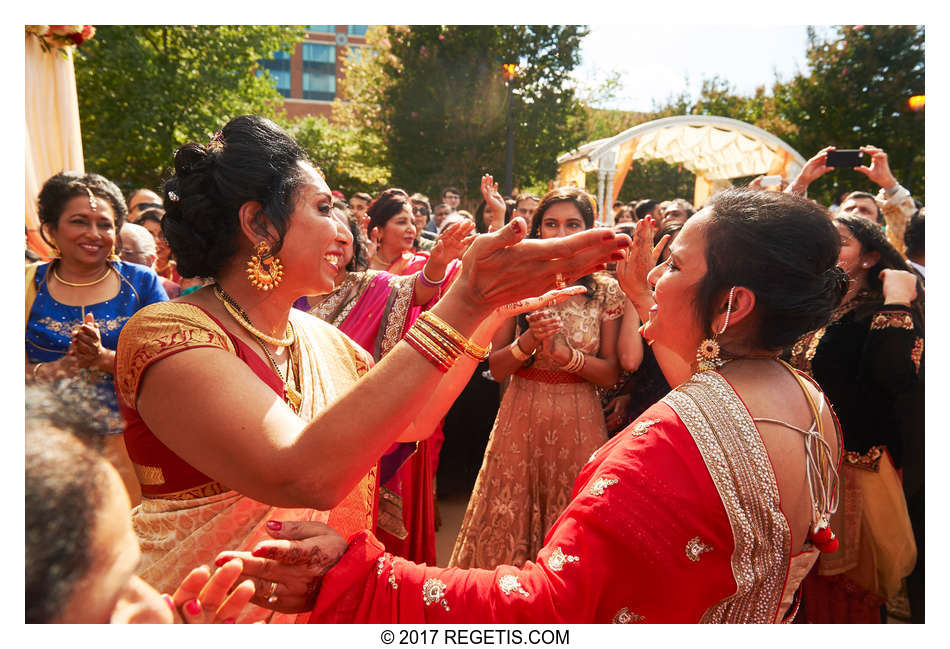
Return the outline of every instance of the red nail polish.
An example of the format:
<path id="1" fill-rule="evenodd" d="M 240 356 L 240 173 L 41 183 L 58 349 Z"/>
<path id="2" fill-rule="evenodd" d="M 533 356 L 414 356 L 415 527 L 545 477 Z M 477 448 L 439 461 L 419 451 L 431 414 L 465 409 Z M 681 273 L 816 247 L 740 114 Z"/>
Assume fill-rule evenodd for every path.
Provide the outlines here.
<path id="1" fill-rule="evenodd" d="M 200 603 L 197 599 L 193 599 L 186 603 L 184 607 L 186 612 L 191 615 L 197 615 L 201 613 L 202 609 Z"/>
<path id="2" fill-rule="evenodd" d="M 611 230 L 606 230 L 603 232 L 602 239 L 605 240 L 610 240 L 615 238 L 615 233 Z"/>
<path id="3" fill-rule="evenodd" d="M 174 612 L 175 608 L 173 600 L 171 596 L 167 594 L 162 594 L 162 598 L 173 612 Z"/>
<path id="4" fill-rule="evenodd" d="M 282 522 L 278 521 L 271 520 L 266 522 L 267 528 L 273 531 L 280 531 L 282 528 Z"/>
<path id="5" fill-rule="evenodd" d="M 220 557 L 222 558 L 218 558 L 215 562 L 215 567 L 220 567 L 222 566 L 229 561 L 230 561 L 231 557 Z"/>
<path id="6" fill-rule="evenodd" d="M 229 618 L 224 621 L 225 624 L 235 624 L 236 622 L 235 618 Z"/>
<path id="7" fill-rule="evenodd" d="M 617 251 L 611 254 L 611 259 L 614 260 L 621 260 L 625 259 L 625 255 L 621 252 Z"/>
<path id="8" fill-rule="evenodd" d="M 253 550 L 251 554 L 255 557 L 262 558 L 267 558 L 269 554 L 269 549 L 266 547 L 258 547 Z"/>

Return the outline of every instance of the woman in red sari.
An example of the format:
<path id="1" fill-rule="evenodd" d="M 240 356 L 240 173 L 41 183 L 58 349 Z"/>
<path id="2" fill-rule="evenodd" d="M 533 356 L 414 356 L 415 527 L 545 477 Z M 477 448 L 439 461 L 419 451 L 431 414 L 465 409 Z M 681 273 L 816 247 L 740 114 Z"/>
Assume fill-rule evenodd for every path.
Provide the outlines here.
<path id="1" fill-rule="evenodd" d="M 310 622 L 548 622 L 787 622 L 796 614 L 799 584 L 821 550 L 832 551 L 835 544 L 826 522 L 836 507 L 836 468 L 840 459 L 840 435 L 830 408 L 817 386 L 776 359 L 781 349 L 817 322 L 825 322 L 847 285 L 836 264 L 839 242 L 824 209 L 807 201 L 774 192 L 730 190 L 718 195 L 711 206 L 688 220 L 672 247 L 670 261 L 649 271 L 649 287 L 640 282 L 653 263 L 646 225 L 639 223 L 631 259 L 618 270 L 631 301 L 656 301 L 642 330 L 673 390 L 595 453 L 576 480 L 573 499 L 549 532 L 535 562 L 486 570 L 441 569 L 414 564 L 388 554 L 367 531 L 351 536 L 345 553 L 323 578 Z M 297 526 L 318 539 L 336 536 L 324 526 Z"/>
<path id="2" fill-rule="evenodd" d="M 209 562 L 224 548 L 239 547 L 250 551 L 275 531 L 268 520 L 325 521 L 353 531 L 374 525 L 378 458 L 395 441 L 416 441 L 432 430 L 466 382 L 498 324 L 495 309 L 553 286 L 556 272 L 574 279 L 602 266 L 626 241 L 606 232 L 577 237 L 558 247 L 519 242 L 526 232 L 524 221 L 474 242 L 465 254 L 466 267 L 440 302 L 429 313 L 434 324 L 408 342 L 401 342 L 371 370 L 373 358 L 337 329 L 291 307 L 297 298 L 329 291 L 340 266 L 342 242 L 331 214 L 331 189 L 300 147 L 274 123 L 254 115 L 233 118 L 207 145 L 188 143 L 176 152 L 174 174 L 165 184 L 163 230 L 184 276 L 213 277 L 214 284 L 171 302 L 143 308 L 127 323 L 117 344 L 115 381 L 126 421 L 125 441 L 142 486 L 143 503 L 132 514 L 144 558 L 139 575 L 158 589 L 178 582 L 191 566 Z M 293 594 L 259 574 L 254 603 L 294 604 Z M 242 620 L 258 620 L 271 614 L 255 606 L 245 611 Z"/>

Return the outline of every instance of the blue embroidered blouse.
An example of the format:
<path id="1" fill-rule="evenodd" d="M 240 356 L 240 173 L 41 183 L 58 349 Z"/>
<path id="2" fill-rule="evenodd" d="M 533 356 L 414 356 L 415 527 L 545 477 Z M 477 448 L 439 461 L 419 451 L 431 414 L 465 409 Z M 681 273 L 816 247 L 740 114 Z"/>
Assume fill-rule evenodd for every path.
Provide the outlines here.
<path id="1" fill-rule="evenodd" d="M 72 306 L 59 303 L 49 293 L 46 278 L 51 264 L 44 264 L 37 267 L 35 279 L 36 295 L 26 327 L 26 356 L 29 363 L 51 362 L 63 357 L 68 350 L 73 329 L 83 323 L 86 312 L 92 313 L 99 327 L 103 346 L 115 351 L 121 329 L 134 313 L 148 304 L 169 300 L 158 275 L 151 269 L 141 265 L 121 261 L 112 263 L 122 280 L 119 293 L 109 300 L 87 306 Z M 101 434 L 122 433 L 123 424 L 118 408 L 112 374 L 90 369 L 82 369 L 77 376 L 59 380 L 55 388 L 67 402 L 84 402 L 95 414 L 95 426 Z"/>

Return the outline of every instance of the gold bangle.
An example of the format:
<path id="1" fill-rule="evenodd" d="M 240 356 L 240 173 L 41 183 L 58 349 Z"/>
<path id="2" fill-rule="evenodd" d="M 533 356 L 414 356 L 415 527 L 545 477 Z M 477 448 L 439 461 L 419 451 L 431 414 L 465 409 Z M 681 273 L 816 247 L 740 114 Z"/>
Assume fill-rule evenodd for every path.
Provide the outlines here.
<path id="1" fill-rule="evenodd" d="M 34 366 L 32 370 L 32 374 L 34 382 L 36 382 L 40 380 L 38 376 L 38 371 L 40 367 L 40 366 L 44 364 L 44 362 L 40 362 L 35 365 Z"/>
<path id="2" fill-rule="evenodd" d="M 418 328 L 415 323 L 407 333 L 405 339 L 416 349 L 432 362 L 438 366 L 441 371 L 446 372 L 454 363 L 458 355 L 457 353 L 449 352 L 442 347 L 435 344 L 429 339 Z"/>
<path id="3" fill-rule="evenodd" d="M 425 311 L 420 314 L 419 319 L 430 325 L 440 333 L 445 336 L 453 340 L 461 349 L 463 353 L 478 361 L 482 361 L 489 357 L 490 347 L 482 347 L 463 336 L 449 324 L 434 314 L 430 311 Z"/>
<path id="4" fill-rule="evenodd" d="M 522 349 L 519 344 L 520 336 L 509 345 L 509 350 L 514 358 L 523 363 L 533 356 L 536 350 L 529 354 Z"/>

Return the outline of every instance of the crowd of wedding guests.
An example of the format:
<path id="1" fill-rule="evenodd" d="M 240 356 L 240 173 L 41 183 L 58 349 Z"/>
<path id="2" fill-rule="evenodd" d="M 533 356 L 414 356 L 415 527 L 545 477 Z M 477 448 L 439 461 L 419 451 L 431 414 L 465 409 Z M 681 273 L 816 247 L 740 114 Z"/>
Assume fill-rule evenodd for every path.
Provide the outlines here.
<path id="1" fill-rule="evenodd" d="M 503 595 L 536 593 L 540 563 L 557 572 L 573 561 L 594 580 L 594 540 L 581 560 L 551 543 L 574 538 L 565 526 L 592 529 L 583 497 L 613 489 L 622 470 L 639 480 L 633 460 L 587 481 L 634 438 L 665 419 L 655 405 L 701 370 L 782 361 L 816 382 L 824 394 L 798 379 L 812 409 L 797 425 L 793 414 L 753 419 L 780 424 L 808 458 L 791 474 L 776 462 L 777 492 L 799 489 L 806 534 L 790 531 L 783 570 L 800 550 L 811 562 L 794 583 L 783 585 L 767 619 L 739 618 L 691 600 L 666 616 L 624 606 L 604 619 L 590 608 L 591 621 L 761 621 L 838 622 L 924 621 L 923 465 L 924 210 L 891 173 L 884 150 L 863 146 L 871 165 L 854 168 L 881 187 L 877 195 L 852 191 L 829 210 L 806 198 L 809 184 L 828 172 L 827 147 L 810 159 L 797 177 L 765 190 L 759 177 L 745 190 L 711 197 L 700 207 L 680 198 L 616 202 L 610 216 L 580 187 L 502 196 L 491 175 L 482 176 L 478 198 L 447 186 L 436 199 L 395 188 L 346 196 L 328 186 L 295 142 L 268 121 L 248 116 L 230 121 L 208 144 L 187 143 L 175 154 L 174 173 L 161 188 L 136 190 L 126 200 L 114 182 L 94 173 L 59 172 L 45 183 L 36 201 L 46 250 L 26 265 L 27 497 L 27 622 L 289 622 L 313 620 L 348 620 L 449 621 L 374 605 L 375 579 L 423 580 L 425 611 L 450 612 L 447 589 L 472 567 L 495 571 Z M 749 259 L 725 260 L 748 275 L 776 276 L 785 247 L 801 242 L 773 287 L 718 269 L 722 293 L 696 294 L 708 308 L 700 350 L 668 359 L 659 316 L 682 290 L 698 252 L 712 281 L 713 238 Z M 454 453 L 452 472 L 475 480 L 447 573 L 414 571 L 406 562 L 435 565 L 440 455 Z M 485 594 L 458 589 L 474 620 L 566 621 L 573 618 L 496 615 Z M 754 300 L 812 314 L 779 337 Z M 749 372 L 781 382 L 765 368 L 724 372 L 756 415 L 757 396 L 743 387 Z M 818 263 L 824 309 L 795 283 Z M 380 551 L 364 577 L 351 555 L 361 541 Z M 318 587 L 337 557 L 350 589 Z M 694 562 L 718 545 L 696 537 L 687 543 L 685 557 Z M 764 448 L 773 453 L 772 430 L 763 424 Z M 826 247 L 801 240 L 812 227 Z"/>

